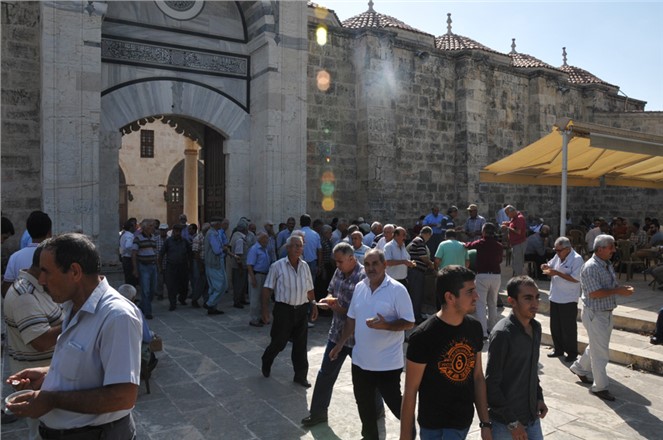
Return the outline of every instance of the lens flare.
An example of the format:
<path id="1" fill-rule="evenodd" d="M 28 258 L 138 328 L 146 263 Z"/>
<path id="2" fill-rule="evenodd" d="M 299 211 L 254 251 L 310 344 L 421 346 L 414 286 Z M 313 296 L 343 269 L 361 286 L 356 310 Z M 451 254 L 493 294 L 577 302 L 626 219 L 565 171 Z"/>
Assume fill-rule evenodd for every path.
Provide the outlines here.
<path id="1" fill-rule="evenodd" d="M 319 25 L 316 31 L 316 39 L 317 43 L 321 46 L 324 46 L 327 42 L 328 33 L 326 27 L 322 25 Z"/>
<path id="2" fill-rule="evenodd" d="M 331 80 L 330 74 L 326 71 L 322 70 L 317 73 L 316 80 L 317 82 L 317 86 L 319 90 L 324 92 L 328 90 L 330 88 Z"/>
<path id="3" fill-rule="evenodd" d="M 323 182 L 321 185 L 321 191 L 323 195 L 327 197 L 331 197 L 333 195 L 335 188 L 335 186 L 333 182 Z"/>
<path id="4" fill-rule="evenodd" d="M 321 205 L 324 211 L 332 211 L 335 207 L 335 203 L 333 198 L 331 197 L 327 197 L 323 198 L 322 203 Z"/>
<path id="5" fill-rule="evenodd" d="M 331 171 L 326 171 L 322 174 L 321 179 L 321 181 L 324 183 L 331 183 L 335 182 L 335 176 L 333 172 Z"/>
<path id="6" fill-rule="evenodd" d="M 328 16 L 329 12 L 329 10 L 325 8 L 319 7 L 315 7 L 314 10 L 315 17 L 322 20 L 326 18 Z"/>

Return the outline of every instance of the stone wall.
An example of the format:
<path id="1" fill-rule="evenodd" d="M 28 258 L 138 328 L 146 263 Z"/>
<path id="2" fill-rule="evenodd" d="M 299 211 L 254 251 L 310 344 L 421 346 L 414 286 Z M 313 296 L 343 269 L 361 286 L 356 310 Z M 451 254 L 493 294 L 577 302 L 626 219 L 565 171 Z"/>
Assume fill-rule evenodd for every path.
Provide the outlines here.
<path id="1" fill-rule="evenodd" d="M 19 239 L 25 228 L 25 222 L 30 212 L 42 208 L 41 183 L 41 145 L 40 114 L 41 94 L 40 61 L 41 48 L 40 41 L 40 10 L 38 2 L 12 2 L 2 2 L 2 49 L 2 91 L 1 145 L 2 155 L 2 214 L 12 221 L 16 230 L 15 236 L 6 242 L 6 250 L 17 248 Z"/>
<path id="2" fill-rule="evenodd" d="M 555 228 L 559 228 L 560 192 L 558 187 L 528 186 L 480 183 L 478 173 L 481 168 L 514 152 L 549 133 L 558 118 L 563 117 L 661 134 L 663 117 L 662 113 L 643 113 L 644 102 L 619 96 L 615 87 L 601 85 L 583 86 L 570 84 L 563 71 L 512 68 L 509 56 L 474 51 L 443 52 L 425 43 L 402 39 L 394 32 L 373 29 L 354 31 L 330 26 L 328 44 L 319 47 L 315 40 L 315 25 L 312 21 L 309 28 L 308 99 L 308 186 L 307 209 L 311 215 L 329 220 L 333 217 L 362 217 L 411 226 L 419 215 L 426 214 L 434 204 L 445 210 L 452 203 L 461 209 L 460 222 L 464 220 L 468 203 L 478 203 L 481 214 L 492 220 L 504 203 L 510 203 L 532 215 L 543 218 Z M 574 188 L 569 191 L 569 212 L 579 219 L 581 214 L 610 216 L 619 214 L 635 218 L 656 214 L 663 199 L 662 191 L 615 188 Z M 322 210 L 321 175 L 332 170 L 335 177 L 334 210 Z M 327 91 L 318 89 L 316 78 L 321 69 L 329 73 L 332 83 Z M 627 214 L 623 212 L 623 199 L 633 196 L 638 205 Z M 424 50 L 429 56 L 418 56 Z"/>

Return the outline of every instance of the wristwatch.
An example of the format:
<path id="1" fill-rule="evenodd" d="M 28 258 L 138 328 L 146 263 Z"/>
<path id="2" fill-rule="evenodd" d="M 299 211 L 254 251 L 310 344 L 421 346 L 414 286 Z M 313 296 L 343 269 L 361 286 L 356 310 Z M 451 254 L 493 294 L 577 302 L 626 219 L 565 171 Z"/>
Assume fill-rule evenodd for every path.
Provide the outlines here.
<path id="1" fill-rule="evenodd" d="M 479 426 L 481 428 L 487 428 L 492 430 L 492 423 L 490 422 L 486 422 L 480 421 Z"/>
<path id="2" fill-rule="evenodd" d="M 519 428 L 520 424 L 521 425 L 519 421 L 515 420 L 517 421 L 512 422 L 507 425 L 508 430 L 511 431 L 512 431 Z"/>

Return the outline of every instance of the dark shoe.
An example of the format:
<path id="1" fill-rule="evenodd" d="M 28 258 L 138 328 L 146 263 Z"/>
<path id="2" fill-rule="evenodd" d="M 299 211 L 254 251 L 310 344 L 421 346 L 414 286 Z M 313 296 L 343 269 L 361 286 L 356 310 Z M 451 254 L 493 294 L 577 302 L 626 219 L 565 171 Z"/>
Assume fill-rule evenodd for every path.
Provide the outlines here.
<path id="1" fill-rule="evenodd" d="M 311 387 L 311 383 L 305 378 L 296 378 L 292 381 L 306 388 L 310 388 Z"/>
<path id="2" fill-rule="evenodd" d="M 179 303 L 182 305 L 186 306 L 187 304 L 187 303 L 185 299 L 181 299 L 180 298 Z"/>
<path id="3" fill-rule="evenodd" d="M 327 422 L 328 418 L 327 413 L 322 413 L 318 414 L 312 414 L 305 418 L 301 420 L 301 424 L 305 427 L 311 427 L 316 425 L 320 423 Z"/>
<path id="4" fill-rule="evenodd" d="M 209 306 L 205 303 L 203 303 L 203 308 L 208 309 L 209 311 L 210 307 L 211 306 Z"/>
<path id="5" fill-rule="evenodd" d="M 549 358 L 552 358 L 563 357 L 565 353 L 561 352 L 552 351 L 547 354 L 548 359 Z"/>
<path id="6" fill-rule="evenodd" d="M 235 308 L 242 309 L 245 307 L 240 303 L 235 303 L 233 306 Z"/>
<path id="7" fill-rule="evenodd" d="M 652 336 L 650 339 L 650 343 L 654 345 L 659 345 L 663 344 L 663 338 L 660 338 L 656 336 Z"/>
<path id="8" fill-rule="evenodd" d="M 263 323 L 260 321 L 250 321 L 249 324 L 250 326 L 259 327 L 263 327 Z"/>
<path id="9" fill-rule="evenodd" d="M 144 316 L 147 318 L 145 319 L 151 320 L 153 319 L 153 315 L 149 314 L 148 314 Z"/>
<path id="10" fill-rule="evenodd" d="M 270 376 L 271 370 L 271 363 L 270 365 L 266 364 L 263 360 L 262 365 L 262 367 L 261 368 L 263 376 L 267 378 Z"/>
<path id="11" fill-rule="evenodd" d="M 213 308 L 209 307 L 207 313 L 209 315 L 219 315 L 224 314 L 224 312 L 215 308 Z"/>
<path id="12" fill-rule="evenodd" d="M 192 308 L 200 308 L 200 306 L 197 301 L 198 300 L 192 300 L 191 304 Z"/>
<path id="13" fill-rule="evenodd" d="M 576 361 L 577 359 L 577 355 L 569 355 L 564 358 L 565 362 L 571 363 Z"/>
<path id="14" fill-rule="evenodd" d="M 168 310 L 171 311 L 177 310 L 176 309 L 176 305 L 170 305 Z"/>
<path id="15" fill-rule="evenodd" d="M 164 296 L 162 295 L 157 295 L 156 299 L 157 298 L 159 300 L 163 300 L 164 298 Z"/>
<path id="16" fill-rule="evenodd" d="M 591 393 L 604 400 L 609 401 L 614 401 L 617 399 L 607 390 L 603 390 L 599 391 L 591 391 Z"/>
<path id="17" fill-rule="evenodd" d="M 245 300 L 241 302 L 243 303 L 241 304 L 246 305 L 250 305 L 250 302 Z"/>

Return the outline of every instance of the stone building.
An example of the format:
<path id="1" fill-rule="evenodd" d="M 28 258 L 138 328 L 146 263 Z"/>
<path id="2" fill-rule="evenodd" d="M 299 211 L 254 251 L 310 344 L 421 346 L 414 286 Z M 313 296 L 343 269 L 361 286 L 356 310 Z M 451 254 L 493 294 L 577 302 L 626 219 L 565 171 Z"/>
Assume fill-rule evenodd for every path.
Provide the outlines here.
<path id="1" fill-rule="evenodd" d="M 311 3 L 283 1 L 203 2 L 136 1 L 98 2 L 76 1 L 33 2 L 3 1 L 2 12 L 2 208 L 22 232 L 23 221 L 32 209 L 43 209 L 52 216 L 56 234 L 78 224 L 99 243 L 105 261 L 115 261 L 117 232 L 122 208 L 131 211 L 130 187 L 135 181 L 122 162 L 124 140 L 144 130 L 175 129 L 182 137 L 182 208 L 191 218 L 221 215 L 275 221 L 304 212 L 321 218 L 361 216 L 409 225 L 433 205 L 478 203 L 482 214 L 489 217 L 506 200 L 556 223 L 559 188 L 479 183 L 477 170 L 548 133 L 558 117 L 568 116 L 574 119 L 663 135 L 663 113 L 644 111 L 646 102 L 618 96 L 618 88 L 583 70 L 566 64 L 554 68 L 516 49 L 504 54 L 453 32 L 452 23 L 437 36 L 421 32 L 394 18 L 377 13 L 371 1 L 366 12 L 342 22 L 334 13 Z M 569 211 L 638 217 L 658 214 L 663 198 L 658 190 L 628 190 L 629 212 L 624 213 L 624 188 L 576 188 L 569 191 Z M 318 44 L 319 25 L 326 26 L 326 44 Z M 172 162 L 159 162 L 160 169 L 172 169 Z M 162 191 L 151 196 L 167 200 Z"/>

